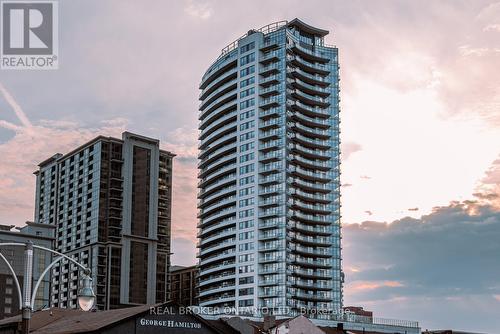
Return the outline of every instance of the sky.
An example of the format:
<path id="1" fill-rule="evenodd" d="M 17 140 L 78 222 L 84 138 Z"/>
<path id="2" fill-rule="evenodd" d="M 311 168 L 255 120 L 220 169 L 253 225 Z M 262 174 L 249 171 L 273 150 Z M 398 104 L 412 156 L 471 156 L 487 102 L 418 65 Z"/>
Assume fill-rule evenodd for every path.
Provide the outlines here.
<path id="1" fill-rule="evenodd" d="M 196 207 L 196 183 L 198 86 L 203 73 L 219 54 L 222 48 L 252 28 L 258 28 L 272 22 L 298 17 L 309 24 L 329 30 L 326 42 L 339 47 L 341 71 L 341 103 L 343 266 L 346 273 L 345 305 L 362 305 L 380 317 L 418 320 L 423 328 L 450 328 L 500 333 L 500 126 L 500 2 L 479 0 L 421 1 L 392 0 L 370 1 L 252 1 L 161 1 L 62 0 L 59 6 L 59 69 L 52 71 L 0 71 L 0 223 L 20 225 L 33 218 L 35 176 L 31 175 L 38 163 L 57 152 L 65 153 L 99 134 L 117 136 L 126 130 L 161 139 L 162 148 L 175 152 L 172 225 L 173 237 L 173 263 L 187 265 L 195 263 Z"/>

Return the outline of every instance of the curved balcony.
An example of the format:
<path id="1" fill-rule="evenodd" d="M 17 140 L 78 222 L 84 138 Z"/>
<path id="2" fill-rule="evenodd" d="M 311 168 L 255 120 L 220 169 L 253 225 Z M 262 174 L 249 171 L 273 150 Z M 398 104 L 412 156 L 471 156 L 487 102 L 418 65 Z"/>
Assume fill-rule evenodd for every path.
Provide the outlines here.
<path id="1" fill-rule="evenodd" d="M 216 130 L 205 138 L 204 140 L 200 141 L 199 149 L 200 151 L 199 156 L 201 155 L 208 149 L 219 146 L 221 143 L 232 140 L 236 140 L 236 136 L 237 124 L 233 123 L 230 123 Z"/>
<path id="2" fill-rule="evenodd" d="M 202 129 L 199 135 L 199 140 L 203 140 L 206 136 L 219 128 L 232 122 L 236 122 L 237 111 L 235 110 L 234 110 L 224 114 L 220 117 L 216 119 L 209 123 L 206 121 L 201 124 L 200 128 Z"/>
<path id="3" fill-rule="evenodd" d="M 235 279 L 236 277 L 235 273 L 227 271 L 221 274 L 213 275 L 212 275 L 202 281 L 199 282 L 198 287 L 204 286 L 216 282 L 222 281 Z"/>
<path id="4" fill-rule="evenodd" d="M 229 237 L 235 235 L 237 230 L 236 227 L 231 227 L 215 232 L 211 233 L 210 236 L 208 236 L 199 242 L 198 241 L 197 247 L 202 247 L 200 246 L 208 245 L 215 241 Z M 220 253 L 213 255 L 213 257 L 221 257 L 224 255 L 233 254 L 236 252 L 228 251 L 224 254 Z M 209 258 L 205 257 L 202 259 L 206 260 Z"/>
<path id="5" fill-rule="evenodd" d="M 314 107 L 315 106 L 326 108 L 331 105 L 330 104 L 329 100 L 325 98 L 305 93 L 298 89 L 288 89 L 287 91 L 295 98 L 300 100 L 305 103 Z"/>
<path id="6" fill-rule="evenodd" d="M 218 190 L 222 190 L 223 188 L 229 188 L 224 191 L 229 192 L 233 190 L 228 187 L 235 186 L 236 184 L 236 174 L 227 174 L 229 175 L 223 177 L 209 185 L 201 189 L 198 195 L 199 199 L 204 199 Z"/>
<path id="7" fill-rule="evenodd" d="M 229 290 L 233 290 L 235 286 L 235 282 L 231 283 L 226 281 L 227 282 L 222 282 L 218 284 L 204 289 L 200 289 L 198 296 L 200 298 L 211 295 L 217 293 L 222 293 Z"/>
<path id="8" fill-rule="evenodd" d="M 334 241 L 335 240 L 331 237 L 327 236 L 316 236 L 304 235 L 297 233 L 291 233 L 290 238 L 293 242 L 298 242 L 303 245 L 312 246 L 320 246 L 327 247 L 332 245 Z"/>
<path id="9" fill-rule="evenodd" d="M 321 128 L 326 129 L 331 127 L 332 123 L 330 119 L 311 117 L 305 115 L 297 111 L 287 111 L 287 116 L 293 120 L 301 123 L 305 125 L 306 126 L 314 128 Z"/>
<path id="10" fill-rule="evenodd" d="M 333 262 L 331 259 L 325 258 L 313 259 L 315 258 L 309 258 L 297 256 L 290 262 L 298 264 L 307 268 L 312 268 L 310 267 L 317 268 L 323 268 L 327 269 L 332 267 Z"/>
<path id="11" fill-rule="evenodd" d="M 198 166 L 199 168 L 203 168 L 215 161 L 216 161 L 223 156 L 228 156 L 236 153 L 237 146 L 236 142 L 230 143 L 232 144 L 222 146 L 218 148 L 209 154 L 204 154 L 205 152 L 201 153 L 203 154 L 203 158 L 199 161 Z"/>
<path id="12" fill-rule="evenodd" d="M 331 290 L 333 287 L 333 283 L 332 285 L 331 281 L 327 282 L 321 282 L 307 280 L 303 280 L 299 279 L 291 283 L 292 286 L 299 288 L 301 288 L 313 290 Z"/>
<path id="13" fill-rule="evenodd" d="M 289 246 L 292 248 L 292 252 L 303 255 L 311 257 L 322 257 L 327 258 L 332 256 L 332 251 L 330 248 L 320 247 L 308 247 L 295 244 L 294 246 L 293 244 Z"/>
<path id="14" fill-rule="evenodd" d="M 305 190 L 307 191 L 327 193 L 331 191 L 330 185 L 323 183 L 310 182 L 296 177 L 289 177 L 287 181 L 290 184 Z"/>
<path id="15" fill-rule="evenodd" d="M 326 236 L 330 235 L 335 232 L 335 231 L 334 227 L 330 226 L 321 226 L 323 225 L 313 226 L 301 223 L 296 221 L 290 220 L 288 223 L 288 228 L 292 230 L 293 231 L 299 232 L 303 234 L 310 234 L 314 236 L 318 236 L 321 235 Z M 337 232 L 338 234 L 338 229 Z"/>
<path id="16" fill-rule="evenodd" d="M 235 91 L 237 87 L 238 80 L 239 79 L 235 78 L 224 83 L 210 93 L 206 98 L 201 101 L 199 106 L 199 110 L 203 110 L 209 105 L 231 91 Z"/>
<path id="17" fill-rule="evenodd" d="M 317 107 L 312 107 L 299 101 L 292 100 L 288 100 L 287 103 L 292 109 L 300 112 L 306 115 L 313 117 L 319 117 L 326 118 L 332 116 L 331 112 L 329 109 L 325 109 Z"/>
<path id="18" fill-rule="evenodd" d="M 199 113 L 198 119 L 202 122 L 208 117 L 213 115 L 222 114 L 229 110 L 234 109 L 237 105 L 236 92 L 230 92 L 224 95 L 223 98 L 224 103 L 218 103 L 222 100 L 213 101 L 211 106 L 208 107 L 211 109 L 205 109 L 205 111 Z"/>
<path id="19" fill-rule="evenodd" d="M 205 258 L 203 257 L 218 250 L 221 250 L 227 248 L 234 247 L 236 244 L 236 237 L 231 237 L 233 238 L 225 239 L 225 240 L 215 244 L 207 246 L 204 246 L 199 252 L 199 258 Z"/>
<path id="20" fill-rule="evenodd" d="M 307 202 L 302 202 L 304 201 L 294 199 L 290 199 L 289 202 L 292 208 L 301 210 L 302 211 L 306 213 L 312 213 L 327 214 L 333 211 L 334 207 L 333 205 L 325 204 L 311 204 Z"/>
<path id="21" fill-rule="evenodd" d="M 218 169 L 218 168 L 222 168 L 230 164 L 236 163 L 236 154 L 232 154 L 230 155 L 221 157 L 221 158 L 214 161 L 212 161 L 210 165 L 200 169 L 198 175 L 199 178 L 202 178 L 212 173 Z"/>
<path id="22" fill-rule="evenodd" d="M 204 268 L 200 268 L 199 274 L 200 278 L 206 275 L 217 272 L 223 271 L 227 271 L 230 269 L 234 269 L 236 263 L 235 260 L 226 260 L 221 263 Z"/>
<path id="23" fill-rule="evenodd" d="M 236 298 L 234 293 L 230 293 L 226 292 L 220 296 L 216 296 L 208 299 L 200 298 L 200 306 L 208 307 L 213 306 L 220 305 L 218 304 L 223 304 L 223 306 L 229 303 L 231 303 L 234 307 L 235 299 Z"/>
<path id="24" fill-rule="evenodd" d="M 330 73 L 330 70 L 327 65 L 319 63 L 313 62 L 308 61 L 300 56 L 295 54 L 288 54 L 286 58 L 291 63 L 296 66 L 298 66 L 304 70 L 314 75 L 315 74 L 326 76 Z"/>
<path id="25" fill-rule="evenodd" d="M 228 218 L 236 215 L 236 206 L 232 206 L 234 207 L 229 207 L 221 210 L 215 214 L 211 216 L 207 217 L 200 222 L 200 225 L 202 228 L 206 226 L 212 225 L 212 223 L 220 219 Z"/>
<path id="26" fill-rule="evenodd" d="M 212 205 L 216 202 L 220 201 L 223 198 L 236 193 L 237 188 L 234 184 L 233 186 L 226 187 L 219 190 L 210 194 L 211 195 L 203 196 L 202 200 L 201 198 L 198 204 L 198 208 L 203 209 L 207 208 L 207 207 Z"/>
<path id="27" fill-rule="evenodd" d="M 318 137 L 322 139 L 327 139 L 331 137 L 331 133 L 329 130 L 325 129 L 312 128 L 308 126 L 302 124 L 298 122 L 290 122 L 291 127 L 297 131 L 307 136 L 311 136 Z"/>
<path id="28" fill-rule="evenodd" d="M 329 172 L 323 172 L 315 170 L 310 170 L 299 167 L 301 166 L 296 166 L 290 165 L 287 171 L 293 175 L 296 175 L 302 178 L 318 182 L 321 182 L 326 183 L 331 182 L 333 175 L 333 173 Z"/>
<path id="29" fill-rule="evenodd" d="M 220 211 L 228 206 L 236 204 L 236 200 L 237 196 L 233 195 L 230 195 L 216 202 L 206 206 L 205 208 L 199 210 L 198 217 L 199 218 L 203 219 L 203 218 L 211 216 L 214 212 Z"/>
<path id="30" fill-rule="evenodd" d="M 199 95 L 199 100 L 203 100 L 207 98 L 209 94 L 210 94 L 215 90 L 219 88 L 219 87 L 227 82 L 236 78 L 237 78 L 237 68 L 235 65 L 235 67 L 221 75 L 216 79 L 206 86 L 206 88 L 201 91 Z"/>
<path id="31" fill-rule="evenodd" d="M 236 52 L 223 59 L 219 59 L 207 70 L 202 78 L 199 88 L 203 90 L 207 88 L 211 84 L 226 72 L 230 71 L 234 67 L 235 69 L 237 65 L 238 53 Z"/>
<path id="32" fill-rule="evenodd" d="M 316 293 L 310 293 L 300 292 L 296 292 L 294 295 L 295 298 L 310 301 L 328 301 L 332 300 L 332 297 L 328 295 Z"/>
<path id="33" fill-rule="evenodd" d="M 236 251 L 235 249 L 228 249 L 221 252 L 219 252 L 209 256 L 205 256 L 201 258 L 200 257 L 200 261 L 199 268 L 212 267 L 217 265 L 217 262 L 226 261 L 235 261 Z"/>
<path id="34" fill-rule="evenodd" d="M 332 162 L 329 160 L 313 160 L 307 159 L 297 154 L 289 154 L 289 159 L 297 164 L 306 168 L 313 169 L 325 170 L 325 171 L 329 170 L 334 167 L 333 166 Z"/>
<path id="35" fill-rule="evenodd" d="M 332 270 L 327 270 L 321 269 L 317 270 L 311 269 L 300 269 L 296 268 L 298 269 L 289 270 L 288 272 L 297 276 L 301 277 L 326 280 L 331 280 L 333 279 L 332 274 Z"/>
<path id="36" fill-rule="evenodd" d="M 291 85 L 292 87 L 297 88 L 309 94 L 314 95 L 325 97 L 329 96 L 331 94 L 331 90 L 327 87 L 326 87 L 310 84 L 298 78 L 289 78 L 288 80 L 287 78 L 287 83 Z"/>
<path id="37" fill-rule="evenodd" d="M 336 221 L 336 218 L 332 215 L 321 215 L 309 214 L 303 213 L 297 210 L 290 210 L 289 217 L 299 221 L 302 222 L 313 224 L 320 224 L 329 225 L 335 221 Z"/>
<path id="38" fill-rule="evenodd" d="M 293 137 L 294 141 L 296 141 L 303 145 L 317 149 L 319 148 L 328 149 L 333 145 L 333 140 L 315 139 L 303 135 L 299 133 L 295 133 Z"/>
<path id="39" fill-rule="evenodd" d="M 323 76 L 315 74 L 314 75 L 307 72 L 299 68 L 295 67 L 287 67 L 287 73 L 294 77 L 295 78 L 299 79 L 312 85 L 318 85 L 324 87 L 326 87 L 330 85 L 330 83 L 327 78 Z"/>
<path id="40" fill-rule="evenodd" d="M 298 42 L 294 42 L 290 47 L 292 50 L 306 59 L 317 62 L 326 63 L 330 61 L 330 57 L 325 52 L 317 51 L 303 47 Z"/>
<path id="41" fill-rule="evenodd" d="M 229 227 L 234 226 L 235 226 L 236 221 L 236 217 L 231 217 L 224 219 L 214 224 L 204 228 L 200 229 L 197 235 L 200 238 L 209 234 L 215 231 Z M 197 227 L 200 228 L 202 224 L 198 223 Z"/>
<path id="42" fill-rule="evenodd" d="M 227 164 L 225 165 L 221 168 L 217 168 L 213 170 L 208 174 L 204 177 L 199 179 L 198 186 L 200 188 L 205 187 L 206 185 L 211 183 L 213 181 L 219 177 L 223 176 L 230 173 L 230 172 L 234 172 L 236 167 L 237 167 L 237 163 L 230 163 L 232 164 Z"/>
<path id="43" fill-rule="evenodd" d="M 311 149 L 296 143 L 290 143 L 288 147 L 294 153 L 298 153 L 301 155 L 310 159 L 322 159 L 326 160 L 330 159 L 334 156 L 333 155 L 332 151 L 328 149 L 324 150 L 320 149 Z"/>

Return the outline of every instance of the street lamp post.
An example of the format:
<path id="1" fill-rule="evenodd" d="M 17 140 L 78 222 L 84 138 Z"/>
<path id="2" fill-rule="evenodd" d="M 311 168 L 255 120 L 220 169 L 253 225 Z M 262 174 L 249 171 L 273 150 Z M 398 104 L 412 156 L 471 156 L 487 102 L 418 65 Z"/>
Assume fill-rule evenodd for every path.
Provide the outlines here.
<path id="1" fill-rule="evenodd" d="M 50 270 L 54 265 L 64 258 L 68 260 L 83 269 L 84 274 L 82 278 L 82 286 L 78 292 L 78 304 L 83 311 L 90 311 L 95 301 L 95 295 L 92 287 L 91 270 L 72 258 L 61 253 L 41 246 L 35 245 L 30 241 L 26 243 L 0 243 L 0 246 L 20 246 L 24 247 L 24 276 L 23 291 L 21 292 L 20 285 L 14 270 L 2 253 L 0 251 L 0 257 L 5 263 L 10 271 L 18 291 L 19 305 L 22 312 L 21 332 L 25 334 L 29 333 L 31 314 L 32 314 L 37 291 L 40 284 L 43 278 Z M 34 248 L 52 253 L 59 256 L 43 271 L 35 285 L 33 292 L 31 292 L 33 265 L 33 250 Z"/>

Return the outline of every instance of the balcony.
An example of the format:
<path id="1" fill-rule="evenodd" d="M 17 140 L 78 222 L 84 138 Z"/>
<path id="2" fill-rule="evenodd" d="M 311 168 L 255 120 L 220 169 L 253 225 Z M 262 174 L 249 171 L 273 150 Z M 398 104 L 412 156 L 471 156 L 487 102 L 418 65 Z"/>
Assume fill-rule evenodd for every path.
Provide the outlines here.
<path id="1" fill-rule="evenodd" d="M 328 99 L 318 96 L 312 95 L 305 93 L 298 89 L 287 89 L 288 93 L 292 95 L 295 98 L 309 105 L 314 107 L 315 106 L 319 107 L 326 108 L 330 105 L 330 103 Z"/>
<path id="2" fill-rule="evenodd" d="M 309 49 L 300 45 L 299 43 L 295 42 L 291 47 L 292 50 L 306 59 L 313 61 L 324 63 L 331 61 L 327 53 L 319 51 L 314 50 L 312 46 L 311 49 Z"/>
<path id="3" fill-rule="evenodd" d="M 293 65 L 301 67 L 301 68 L 310 73 L 315 74 L 319 74 L 324 76 L 329 75 L 330 71 L 327 65 L 320 63 L 310 62 L 303 58 L 298 55 L 294 55 L 288 54 L 287 57 L 287 61 L 291 62 Z"/>
<path id="4" fill-rule="evenodd" d="M 311 84 L 307 83 L 303 81 L 298 78 L 290 78 L 292 79 L 287 79 L 287 83 L 294 87 L 312 95 L 316 95 L 326 97 L 330 95 L 331 93 L 330 89 L 328 87 L 324 87 Z"/>
<path id="5" fill-rule="evenodd" d="M 302 101 L 296 101 L 291 100 L 287 101 L 287 103 L 292 109 L 300 112 L 306 115 L 313 117 L 327 118 L 328 117 L 333 116 L 331 111 L 328 109 L 326 109 L 318 107 L 313 107 L 301 102 Z"/>
<path id="6" fill-rule="evenodd" d="M 307 116 L 299 112 L 288 111 L 287 114 L 288 117 L 295 121 L 297 121 L 307 126 L 311 127 L 324 128 L 324 129 L 329 128 L 332 126 L 332 122 L 328 119 L 312 117 Z"/>

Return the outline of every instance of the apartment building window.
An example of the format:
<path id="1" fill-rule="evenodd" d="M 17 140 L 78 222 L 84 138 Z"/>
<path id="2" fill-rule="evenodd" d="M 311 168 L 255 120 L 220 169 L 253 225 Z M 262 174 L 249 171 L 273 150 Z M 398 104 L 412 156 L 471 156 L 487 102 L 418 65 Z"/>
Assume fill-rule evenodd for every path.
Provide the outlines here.
<path id="1" fill-rule="evenodd" d="M 242 112 L 240 115 L 240 120 L 243 120 L 254 116 L 255 114 L 255 110 L 249 110 L 245 112 Z"/>
<path id="2" fill-rule="evenodd" d="M 249 243 L 244 243 L 239 245 L 239 251 L 244 251 L 253 250 L 254 248 L 254 243 L 252 242 L 247 242 Z"/>
<path id="3" fill-rule="evenodd" d="M 243 109 L 254 106 L 255 104 L 255 99 L 253 98 L 246 100 L 240 103 L 240 109 Z"/>
<path id="4" fill-rule="evenodd" d="M 244 152 L 254 148 L 254 144 L 253 142 L 249 142 L 251 143 L 244 144 L 240 146 L 240 152 Z"/>
<path id="5" fill-rule="evenodd" d="M 252 220 L 247 220 L 249 221 L 240 222 L 239 224 L 239 228 L 241 229 L 250 228 L 254 226 L 254 221 Z"/>
<path id="6" fill-rule="evenodd" d="M 251 176 L 245 177 L 240 179 L 240 185 L 244 185 L 252 183 L 254 183 L 254 177 L 253 175 Z"/>
<path id="7" fill-rule="evenodd" d="M 249 121 L 241 124 L 240 126 L 240 130 L 242 131 L 246 130 L 250 128 L 253 128 L 255 125 L 255 121 L 253 120 L 251 121 Z"/>
<path id="8" fill-rule="evenodd" d="M 252 209 L 248 209 L 246 210 L 240 211 L 239 214 L 239 218 L 243 218 L 250 217 L 254 216 L 254 210 Z"/>
<path id="9" fill-rule="evenodd" d="M 240 135 L 240 140 L 241 142 L 244 141 L 251 139 L 253 139 L 255 136 L 255 132 L 251 131 L 253 132 L 250 132 Z"/>
<path id="10" fill-rule="evenodd" d="M 240 98 L 244 98 L 251 95 L 255 93 L 255 88 L 253 87 L 250 88 L 240 92 Z"/>
<path id="11" fill-rule="evenodd" d="M 254 204 L 254 198 L 247 198 L 249 199 L 244 199 L 239 201 L 239 205 L 240 209 L 242 207 L 249 206 Z"/>
<path id="12" fill-rule="evenodd" d="M 240 53 L 244 53 L 249 51 L 253 49 L 254 49 L 255 45 L 255 42 L 250 42 L 252 43 L 249 43 L 245 45 L 243 45 L 240 49 Z"/>
<path id="13" fill-rule="evenodd" d="M 239 300 L 239 307 L 250 307 L 254 305 L 254 303 L 253 299 L 248 299 L 246 300 Z"/>
<path id="14" fill-rule="evenodd" d="M 249 262 L 254 261 L 254 255 L 252 254 L 243 254 L 245 255 L 240 255 L 239 258 L 239 262 L 241 263 L 245 262 Z"/>
<path id="15" fill-rule="evenodd" d="M 240 175 L 241 175 L 253 172 L 254 170 L 254 166 L 256 165 L 252 164 L 248 164 L 250 165 L 247 165 L 240 167 Z"/>
<path id="16" fill-rule="evenodd" d="M 242 66 L 254 61 L 255 59 L 255 53 L 251 53 L 247 55 L 240 58 L 240 66 Z"/>
<path id="17" fill-rule="evenodd" d="M 247 276 L 249 277 L 245 277 L 239 278 L 239 283 L 240 285 L 245 284 L 249 284 L 254 283 L 254 276 Z"/>
<path id="18" fill-rule="evenodd" d="M 239 196 L 245 196 L 249 195 L 254 194 L 254 187 L 247 187 L 249 188 L 240 189 L 239 192 Z"/>
<path id="19" fill-rule="evenodd" d="M 253 152 L 240 156 L 240 163 L 246 162 L 254 159 L 254 153 Z"/>
<path id="20" fill-rule="evenodd" d="M 250 77 L 246 79 L 241 81 L 240 84 L 240 88 L 243 88 L 249 85 L 251 85 L 255 83 L 255 77 Z"/>
<path id="21" fill-rule="evenodd" d="M 247 265 L 243 266 L 241 266 L 239 267 L 239 271 L 240 275 L 242 273 L 247 273 L 254 272 L 254 266 L 252 265 Z"/>
<path id="22" fill-rule="evenodd" d="M 254 290 L 253 288 L 243 288 L 245 289 L 240 289 L 239 291 L 239 295 L 241 296 L 252 295 Z"/>

